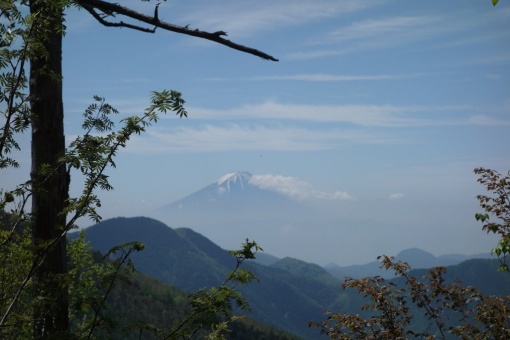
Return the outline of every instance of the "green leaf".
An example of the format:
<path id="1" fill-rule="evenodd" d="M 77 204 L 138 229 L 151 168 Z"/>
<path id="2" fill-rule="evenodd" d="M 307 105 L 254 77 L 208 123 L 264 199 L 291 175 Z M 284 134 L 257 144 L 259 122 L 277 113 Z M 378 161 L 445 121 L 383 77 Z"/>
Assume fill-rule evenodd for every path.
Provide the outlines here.
<path id="1" fill-rule="evenodd" d="M 495 7 L 496 5 L 499 1 L 500 0 L 498 0 L 492 0 L 492 3 Z"/>
<path id="2" fill-rule="evenodd" d="M 499 248 L 494 248 L 491 253 L 495 253 L 498 257 L 501 255 L 501 249 Z"/>
<path id="3" fill-rule="evenodd" d="M 5 195 L 5 202 L 9 203 L 14 201 L 14 197 L 12 193 L 10 192 L 6 192 Z"/>

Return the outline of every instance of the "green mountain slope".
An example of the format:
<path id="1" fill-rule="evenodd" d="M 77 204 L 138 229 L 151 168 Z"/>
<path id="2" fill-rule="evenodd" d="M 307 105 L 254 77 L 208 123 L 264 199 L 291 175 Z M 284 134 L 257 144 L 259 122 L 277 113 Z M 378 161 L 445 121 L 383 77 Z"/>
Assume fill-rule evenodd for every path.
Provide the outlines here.
<path id="1" fill-rule="evenodd" d="M 139 241 L 145 243 L 145 250 L 135 254 L 132 259 L 137 270 L 186 291 L 193 291 L 199 288 L 218 286 L 235 266 L 235 260 L 224 250 L 203 236 L 190 229 L 183 228 L 174 230 L 155 220 L 143 217 L 136 218 L 119 218 L 108 220 L 87 229 L 87 239 L 97 251 L 104 252 L 115 245 L 130 241 Z M 240 288 L 253 309 L 248 315 L 256 320 L 299 335 L 307 339 L 320 338 L 318 331 L 306 327 L 308 322 L 322 320 L 324 309 L 339 312 L 351 312 L 358 309 L 362 302 L 362 297 L 351 290 L 345 291 L 340 287 L 343 281 L 330 275 L 327 270 L 317 265 L 290 258 L 277 259 L 273 257 L 268 265 L 263 265 L 253 261 L 248 261 L 243 264 L 244 268 L 252 270 L 260 280 Z M 497 261 L 483 260 L 470 260 L 448 268 L 448 279 L 460 278 L 466 285 L 474 285 L 480 288 L 484 294 L 510 294 L 510 276 L 497 271 Z M 416 270 L 411 273 L 420 277 L 426 274 L 426 270 Z M 388 272 L 388 276 L 394 275 Z"/>
<path id="2" fill-rule="evenodd" d="M 188 294 L 158 280 L 139 273 L 129 274 L 130 284 L 116 284 L 108 299 L 108 308 L 106 312 L 116 323 L 117 331 L 107 337 L 113 339 L 159 339 L 154 333 L 139 326 L 149 323 L 163 330 L 172 329 L 177 321 L 183 320 L 187 317 L 190 310 L 188 302 Z M 226 339 L 241 339 L 300 340 L 297 336 L 273 328 L 251 319 L 241 319 L 231 324 L 231 332 L 225 333 Z M 204 329 L 194 338 L 203 338 L 208 331 Z"/>
<path id="3" fill-rule="evenodd" d="M 476 287 L 485 295 L 506 295 L 510 294 L 510 277 L 509 273 L 498 271 L 499 264 L 499 260 L 481 259 L 472 259 L 453 266 L 448 266 L 445 278 L 451 281 L 457 279 L 461 280 L 464 286 L 472 286 Z M 411 271 L 412 275 L 420 277 L 426 274 L 427 270 L 420 269 Z"/>
<path id="4" fill-rule="evenodd" d="M 137 270 L 187 291 L 193 291 L 199 288 L 219 285 L 235 266 L 235 260 L 225 251 L 206 238 L 190 229 L 172 229 L 153 219 L 138 217 L 136 218 L 117 218 L 104 221 L 87 229 L 87 239 L 97 251 L 104 252 L 115 245 L 136 240 L 145 244 L 144 251 L 134 254 L 132 260 Z M 253 283 L 240 289 L 247 298 L 252 308 L 250 317 L 288 331 L 310 338 L 318 337 L 317 331 L 307 328 L 307 322 L 321 318 L 324 309 L 338 309 L 345 305 L 346 298 L 340 288 L 340 281 L 332 277 L 318 266 L 291 259 L 283 259 L 269 267 L 258 264 L 254 261 L 245 263 L 244 268 L 252 270 L 259 279 L 260 283 Z M 293 272 L 285 267 L 286 262 L 290 267 L 299 265 L 301 273 L 313 272 L 306 267 L 322 270 L 322 276 L 314 275 L 308 276 Z"/>
<path id="5" fill-rule="evenodd" d="M 90 241 L 95 250 L 104 253 L 114 246 L 127 242 L 138 241 L 145 244 L 145 250 L 132 255 L 132 260 L 138 270 L 143 273 L 169 283 L 183 290 L 192 291 L 207 286 L 217 285 L 225 276 L 228 271 L 234 268 L 235 260 L 225 251 L 215 245 L 200 235 L 189 230 L 174 230 L 159 221 L 143 217 L 117 218 L 106 220 L 87 229 L 87 241 Z"/>

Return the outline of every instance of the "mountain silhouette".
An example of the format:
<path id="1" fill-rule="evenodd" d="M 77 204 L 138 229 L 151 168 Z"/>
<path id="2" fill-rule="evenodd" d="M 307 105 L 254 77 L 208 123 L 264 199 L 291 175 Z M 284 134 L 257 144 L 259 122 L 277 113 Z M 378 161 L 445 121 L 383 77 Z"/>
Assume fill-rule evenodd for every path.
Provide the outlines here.
<path id="1" fill-rule="evenodd" d="M 116 218 L 107 220 L 86 229 L 86 240 L 90 242 L 94 249 L 104 253 L 114 246 L 128 242 L 136 241 L 143 242 L 145 246 L 143 251 L 132 254 L 132 262 L 137 270 L 188 292 L 207 287 L 219 286 L 236 266 L 236 260 L 224 250 L 200 234 L 188 228 L 173 229 L 154 219 L 143 217 L 135 218 Z M 267 266 L 251 261 L 244 262 L 243 268 L 250 270 L 261 280 L 239 288 L 250 303 L 253 311 L 247 315 L 257 320 L 300 335 L 308 339 L 320 338 L 318 332 L 307 327 L 307 321 L 320 319 L 324 310 L 329 309 L 339 310 L 344 307 L 338 302 L 349 298 L 338 299 L 339 295 L 345 295 L 339 288 L 341 282 L 334 278 L 319 266 L 294 259 L 284 258 Z"/>
<path id="2" fill-rule="evenodd" d="M 316 234 L 314 228 L 319 222 L 324 225 L 337 223 L 336 219 L 301 202 L 288 196 L 273 190 L 261 188 L 252 181 L 252 175 L 247 172 L 233 172 L 227 174 L 211 184 L 181 199 L 150 212 L 145 215 L 161 221 L 173 228 L 188 227 L 200 233 L 225 248 L 237 248 L 246 238 L 256 241 L 271 253 L 283 254 L 298 257 L 299 248 L 304 246 L 304 242 L 310 239 L 307 234 Z M 298 235 L 299 243 L 292 243 L 290 238 Z M 327 223 L 321 223 L 328 219 Z"/>
<path id="3" fill-rule="evenodd" d="M 491 257 L 489 253 L 485 254 L 462 255 L 458 254 L 437 256 L 418 248 L 411 248 L 400 251 L 395 257 L 395 261 L 400 261 L 408 263 L 412 269 L 427 269 L 439 266 L 450 266 L 457 265 L 467 260 L 474 259 L 487 259 Z M 380 262 L 376 261 L 373 261 L 362 265 L 340 266 L 334 264 L 330 264 L 324 267 L 330 274 L 342 280 L 344 277 L 361 278 L 371 276 L 380 276 L 384 278 L 394 278 L 394 273 L 380 268 Z"/>
<path id="4" fill-rule="evenodd" d="M 236 260 L 223 249 L 199 233 L 187 228 L 173 229 L 154 219 L 143 217 L 134 218 L 118 218 L 107 220 L 86 229 L 86 240 L 91 242 L 93 248 L 103 253 L 115 246 L 127 242 L 137 241 L 145 243 L 145 249 L 132 255 L 132 262 L 137 270 L 188 292 L 205 287 L 218 286 L 235 266 Z M 354 290 L 341 290 L 342 281 L 330 275 L 326 269 L 314 264 L 288 257 L 280 258 L 270 257 L 269 266 L 250 261 L 245 262 L 242 267 L 250 270 L 261 280 L 239 288 L 250 303 L 253 311 L 247 315 L 257 320 L 300 335 L 307 339 L 322 339 L 318 332 L 307 327 L 308 320 L 322 320 L 324 310 L 332 310 L 338 312 L 347 312 L 355 306 L 360 306 L 363 300 Z M 499 264 L 497 260 L 470 260 L 448 269 L 448 280 L 461 279 L 466 285 L 476 285 L 486 294 L 507 294 L 510 286 L 510 275 L 496 271 Z M 417 254 L 426 258 L 431 257 L 418 248 L 400 252 L 399 256 Z M 425 276 L 427 270 L 419 269 L 412 272 L 419 277 Z"/>
<path id="5" fill-rule="evenodd" d="M 226 213 L 230 216 L 240 213 L 265 213 L 281 211 L 285 209 L 294 208 L 299 204 L 295 201 L 284 195 L 272 190 L 263 189 L 252 183 L 252 174 L 245 172 L 231 172 L 222 177 L 215 182 L 177 201 L 162 207 L 156 210 L 154 214 L 159 214 L 164 217 L 171 216 L 172 214 L 189 212 Z"/>

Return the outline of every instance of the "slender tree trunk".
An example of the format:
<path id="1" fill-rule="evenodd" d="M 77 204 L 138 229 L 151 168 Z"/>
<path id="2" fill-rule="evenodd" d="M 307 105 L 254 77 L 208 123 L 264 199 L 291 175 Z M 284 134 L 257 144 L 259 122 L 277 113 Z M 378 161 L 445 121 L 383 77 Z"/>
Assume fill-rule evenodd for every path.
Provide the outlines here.
<path id="1" fill-rule="evenodd" d="M 66 222 L 66 217 L 63 213 L 68 192 L 68 182 L 64 163 L 58 166 L 58 159 L 64 155 L 65 145 L 63 122 L 62 79 L 62 34 L 60 30 L 63 20 L 63 10 L 51 6 L 59 6 L 57 1 L 30 0 L 30 13 L 39 13 L 35 40 L 43 44 L 42 52 L 30 59 L 30 99 L 32 118 L 32 161 L 31 176 L 34 193 L 32 199 L 33 229 L 33 240 L 36 246 L 34 251 L 38 253 L 46 245 L 61 235 Z M 66 259 L 66 241 L 64 236 L 45 253 L 44 261 L 35 274 L 35 294 L 44 297 L 43 302 L 35 308 L 34 315 L 35 319 L 34 338 L 62 337 L 68 332 L 69 326 L 67 290 L 60 279 L 67 272 Z M 40 171 L 46 166 L 55 171 L 50 175 L 45 171 Z"/>

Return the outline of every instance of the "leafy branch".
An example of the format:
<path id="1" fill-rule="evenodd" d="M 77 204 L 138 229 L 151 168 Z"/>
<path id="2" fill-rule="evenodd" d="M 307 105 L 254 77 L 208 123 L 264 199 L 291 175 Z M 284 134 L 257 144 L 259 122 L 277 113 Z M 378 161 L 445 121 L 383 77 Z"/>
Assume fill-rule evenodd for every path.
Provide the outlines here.
<path id="1" fill-rule="evenodd" d="M 27 28 L 17 27 L 26 25 L 27 20 L 14 4 L 2 5 L 0 17 L 5 17 L 9 23 L 7 24 L 2 20 L 0 23 L 0 35 L 2 38 L 0 42 L 2 49 L 0 52 L 0 69 L 11 69 L 0 74 L 0 86 L 2 89 L 0 96 L 0 102 L 6 102 L 5 111 L 0 112 L 4 118 L 4 122 L 0 132 L 0 169 L 10 166 L 19 167 L 19 164 L 14 160 L 6 156 L 13 148 L 19 150 L 19 146 L 13 137 L 14 133 L 22 132 L 28 128 L 29 124 L 30 111 L 28 105 L 28 95 L 22 91 L 26 86 L 25 64 L 28 58 L 29 45 L 29 38 L 34 27 L 32 24 Z M 22 41 L 19 48 L 8 49 L 3 47 L 10 47 L 19 37 Z"/>
<path id="2" fill-rule="evenodd" d="M 227 318 L 232 311 L 232 300 L 235 301 L 237 306 L 244 310 L 249 310 L 249 304 L 239 291 L 235 289 L 238 284 L 247 284 L 254 280 L 258 281 L 258 279 L 251 271 L 240 269 L 243 262 L 248 259 L 254 259 L 257 251 L 262 250 L 255 242 L 247 239 L 240 250 L 231 251 L 230 254 L 236 258 L 236 266 L 229 274 L 220 286 L 214 287 L 207 291 L 203 290 L 199 290 L 191 295 L 191 301 L 192 311 L 188 317 L 181 322 L 171 331 L 164 335 L 163 339 L 172 339 L 182 337 L 190 339 L 205 325 L 211 325 L 213 329 L 213 333 L 218 333 L 226 328 L 227 323 L 234 321 L 237 317 L 232 317 L 227 321 L 218 323 L 217 318 L 222 316 Z"/>
<path id="3" fill-rule="evenodd" d="M 445 277 L 446 270 L 443 266 L 430 269 L 427 275 L 419 278 L 409 274 L 410 268 L 406 262 L 395 262 L 393 257 L 380 256 L 381 267 L 395 272 L 396 276 L 405 280 L 388 281 L 378 276 L 359 279 L 347 278 L 341 288 L 355 288 L 359 294 L 368 299 L 367 303 L 361 305 L 361 310 L 369 312 L 367 317 L 352 313 L 334 313 L 327 311 L 323 314 L 328 315 L 325 321 L 309 322 L 309 326 L 320 329 L 321 334 L 326 334 L 332 339 L 399 339 L 408 337 L 435 338 L 447 339 L 451 333 L 465 339 L 485 339 L 490 338 L 501 339 L 510 337 L 510 321 L 508 317 L 510 310 L 510 296 L 483 296 L 474 286 L 463 287 L 459 279 L 447 284 Z M 427 320 L 432 321 L 423 332 L 412 321 L 417 313 L 423 313 Z M 414 311 L 409 306 L 410 302 L 415 305 Z M 435 324 L 433 330 L 428 329 Z"/>
<path id="4" fill-rule="evenodd" d="M 35 251 L 31 266 L 0 320 L 0 327 L 4 324 L 18 301 L 22 292 L 45 260 L 47 254 L 60 240 L 66 236 L 68 231 L 73 228 L 77 219 L 88 214 L 94 221 L 99 222 L 101 218 L 94 208 L 100 206 L 100 199 L 93 193 L 98 187 L 104 190 L 111 190 L 112 186 L 108 182 L 108 176 L 103 173 L 109 165 L 116 167 L 113 158 L 119 149 L 125 147 L 127 142 L 133 134 L 141 134 L 153 122 L 157 121 L 159 113 L 165 113 L 170 110 L 175 111 L 179 117 L 187 117 L 187 113 L 183 106 L 185 102 L 178 91 L 164 91 L 152 93 L 151 104 L 140 117 L 134 116 L 123 119 L 124 127 L 117 132 L 112 132 L 103 137 L 91 135 L 93 131 L 103 133 L 112 129 L 114 125 L 108 115 L 119 112 L 105 102 L 103 98 L 97 97 L 93 98 L 101 104 L 93 104 L 84 112 L 85 120 L 82 127 L 86 130 L 86 134 L 72 142 L 66 155 L 54 167 L 46 166 L 39 171 L 42 178 L 41 184 L 48 180 L 57 173 L 59 167 L 68 164 L 68 171 L 72 168 L 80 170 L 85 177 L 85 185 L 81 197 L 68 199 L 68 204 L 63 214 L 72 214 L 66 225 L 62 227 L 59 235 L 48 242 L 40 243 Z M 21 216 L 30 194 L 26 194 L 25 190 L 39 190 L 31 184 L 31 188 L 23 186 L 13 193 L 23 196 L 21 212 L 13 216 Z M 3 239 L 2 244 L 8 241 L 15 230 L 24 221 L 19 217 L 10 230 L 11 234 Z M 10 191 L 5 197 L 4 201 L 11 201 L 15 198 Z"/>
<path id="5" fill-rule="evenodd" d="M 97 325 L 97 320 L 101 311 L 105 306 L 106 301 L 111 291 L 116 280 L 120 274 L 121 269 L 125 264 L 130 271 L 134 271 L 134 267 L 129 256 L 134 252 L 142 251 L 144 247 L 143 243 L 137 242 L 129 242 L 115 247 L 111 249 L 104 255 L 103 259 L 108 259 L 112 255 L 120 251 L 121 256 L 113 261 L 114 268 L 112 272 L 105 276 L 105 278 L 108 282 L 106 291 L 103 295 L 102 299 L 94 310 L 94 315 L 89 328 L 89 332 L 86 338 L 90 339 Z"/>
<path id="6" fill-rule="evenodd" d="M 68 172 L 71 168 L 78 169 L 86 177 L 85 184 L 81 197 L 77 199 L 70 199 L 66 213 L 68 214 L 74 211 L 74 215 L 68 220 L 67 229 L 73 226 L 77 219 L 88 214 L 95 222 L 99 222 L 101 218 L 94 208 L 100 206 L 100 201 L 93 193 L 97 186 L 103 190 L 111 190 L 112 188 L 108 182 L 108 176 L 103 173 L 108 166 L 116 167 L 113 160 L 118 150 L 125 147 L 127 142 L 133 134 L 141 134 L 152 122 L 156 122 L 158 118 L 158 113 L 165 113 L 170 110 L 175 111 L 180 118 L 188 116 L 184 106 L 185 102 L 178 91 L 165 91 L 159 92 L 153 91 L 150 105 L 142 116 L 133 116 L 123 119 L 124 127 L 117 132 L 112 132 L 104 136 L 92 135 L 92 131 L 103 133 L 111 130 L 114 124 L 108 116 L 119 112 L 104 101 L 104 97 L 93 97 L 97 103 L 92 104 L 84 113 L 85 120 L 82 126 L 86 132 L 82 137 L 78 137 L 71 145 L 63 162 L 68 163 Z"/>
<path id="7" fill-rule="evenodd" d="M 492 253 L 497 255 L 500 262 L 500 270 L 510 272 L 509 266 L 506 262 L 507 256 L 510 255 L 510 170 L 506 177 L 494 170 L 482 168 L 476 168 L 473 172 L 479 176 L 477 182 L 484 186 L 492 195 L 477 195 L 480 205 L 485 211 L 485 213 L 479 213 L 475 214 L 476 220 L 483 223 L 482 229 L 488 233 L 498 234 L 500 238 L 497 246 L 492 249 Z M 490 215 L 499 220 L 499 223 L 489 221 Z"/>

